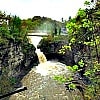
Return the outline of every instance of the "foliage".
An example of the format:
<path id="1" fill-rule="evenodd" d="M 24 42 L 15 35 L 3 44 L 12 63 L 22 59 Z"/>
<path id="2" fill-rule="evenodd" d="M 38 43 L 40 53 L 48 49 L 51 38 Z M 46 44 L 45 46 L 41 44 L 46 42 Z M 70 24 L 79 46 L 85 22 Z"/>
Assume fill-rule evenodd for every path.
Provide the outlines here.
<path id="1" fill-rule="evenodd" d="M 93 6 L 95 8 L 90 8 L 92 4 L 92 2 L 85 1 L 85 3 L 84 3 L 87 7 L 86 9 L 79 9 L 79 10 L 75 18 L 70 18 L 68 22 L 67 20 L 67 24 L 66 26 L 68 30 L 69 43 L 67 46 L 71 48 L 70 50 L 74 53 L 74 52 L 75 49 L 77 49 L 77 51 L 75 51 L 75 53 L 77 53 L 79 52 L 81 56 L 80 58 L 81 58 L 75 65 L 71 66 L 67 66 L 67 67 L 73 74 L 66 79 L 66 87 L 73 90 L 73 89 L 77 88 L 82 91 L 80 91 L 85 99 L 88 100 L 99 100 L 100 96 L 100 81 L 99 77 L 100 73 L 100 60 L 99 56 L 100 52 L 99 48 L 100 46 L 100 33 L 99 35 L 100 29 L 100 22 L 99 17 L 100 13 L 100 1 L 97 1 L 95 7 Z M 66 49 L 64 45 L 59 51 L 61 52 L 59 53 L 65 54 L 67 47 Z M 74 47 L 77 47 L 77 43 L 78 44 L 84 45 L 84 47 L 78 48 L 78 49 Z M 77 81 L 75 77 L 78 72 L 78 79 Z M 83 82 L 85 87 L 80 86 L 80 85 L 83 85 Z M 82 82 L 78 84 L 78 87 L 76 83 L 79 83 L 77 82 Z M 85 81 L 89 80 L 88 81 L 88 82 Z M 79 89 L 79 86 L 81 87 Z M 89 9 L 87 9 L 88 7 Z"/>
<path id="2" fill-rule="evenodd" d="M 71 51 L 71 46 L 65 45 L 63 46 L 62 47 L 59 51 L 60 54 L 65 54 L 66 49 L 67 50 Z"/>
<path id="3" fill-rule="evenodd" d="M 66 77 L 59 75 L 61 76 L 58 75 L 56 76 L 54 76 L 53 79 L 58 81 L 60 83 L 65 83 L 66 81 Z"/>
<path id="4" fill-rule="evenodd" d="M 90 37 L 91 32 L 92 33 L 93 29 L 92 25 L 93 26 L 91 21 L 89 20 L 87 14 L 86 16 L 86 11 L 81 9 L 80 8 L 77 14 L 76 18 L 74 18 L 67 22 L 68 34 L 69 32 L 69 37 L 73 37 L 71 38 L 75 40 L 73 41 L 82 42 L 88 40 Z"/>
<path id="5" fill-rule="evenodd" d="M 57 29 L 58 31 L 61 27 L 61 22 L 56 21 L 46 17 L 34 16 L 33 18 L 29 18 L 25 20 L 26 19 L 22 20 L 22 27 L 23 27 L 27 28 L 28 32 L 34 32 L 32 31 L 37 32 L 47 32 L 54 35 L 56 32 L 57 34 Z"/>
<path id="6" fill-rule="evenodd" d="M 84 4 L 86 5 L 90 5 L 90 2 L 89 1 L 85 1 Z"/>
<path id="7" fill-rule="evenodd" d="M 15 15 L 16 16 L 10 16 L 5 14 L 7 13 L 4 13 L 0 12 L 0 14 L 2 17 L 1 18 L 5 19 L 4 18 L 9 20 L 9 21 L 8 25 L 7 22 L 5 20 L 2 20 L 2 24 L 0 26 L 0 43 L 3 44 L 1 43 L 5 44 L 8 42 L 6 41 L 12 40 L 17 42 L 21 42 L 20 43 L 24 41 L 25 38 L 26 40 L 26 33 L 27 29 L 22 27 L 21 19 Z"/>
<path id="8" fill-rule="evenodd" d="M 100 62 L 99 64 L 96 60 L 96 62 L 93 62 L 93 68 L 90 68 L 87 70 L 86 71 L 84 74 L 86 76 L 90 78 L 92 82 L 92 84 L 88 85 L 87 89 L 86 87 L 85 95 L 86 97 L 94 100 L 98 100 L 96 99 L 99 98 L 100 94 L 99 95 L 100 91 L 100 86 L 99 88 L 100 81 L 98 73 L 100 72 Z"/>
<path id="9" fill-rule="evenodd" d="M 17 79 L 13 77 L 10 77 L 9 80 L 11 85 L 14 85 L 17 81 Z"/>

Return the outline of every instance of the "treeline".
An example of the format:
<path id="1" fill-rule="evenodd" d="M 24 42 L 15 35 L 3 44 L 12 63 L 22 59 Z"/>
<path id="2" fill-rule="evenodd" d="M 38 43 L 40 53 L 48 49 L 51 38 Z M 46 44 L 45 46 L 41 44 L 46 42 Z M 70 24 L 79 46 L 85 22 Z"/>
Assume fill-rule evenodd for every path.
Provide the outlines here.
<path id="1" fill-rule="evenodd" d="M 24 38 L 25 40 L 26 33 L 35 31 L 36 33 L 36 31 L 47 32 L 51 34 L 57 34 L 57 30 L 58 32 L 59 30 L 60 29 L 62 25 L 61 22 L 56 21 L 51 19 L 52 18 L 43 17 L 39 16 L 35 16 L 32 18 L 25 19 L 21 19 L 21 18 L 15 15 L 15 16 L 8 15 L 4 12 L 0 11 L 0 42 L 2 43 L 6 43 L 7 39 L 11 39 L 19 41 L 23 41 Z"/>
<path id="2" fill-rule="evenodd" d="M 58 21 L 54 20 L 53 20 L 50 18 L 38 16 L 34 16 L 33 18 L 29 18 L 25 20 L 22 20 L 22 26 L 26 28 L 27 28 L 27 31 L 28 29 L 30 33 L 32 29 L 32 33 L 33 31 L 37 32 L 38 31 L 43 32 L 47 32 L 51 34 L 57 34 L 56 30 L 57 31 L 59 32 L 60 28 L 61 30 L 62 24 L 62 23 Z"/>
<path id="3" fill-rule="evenodd" d="M 86 7 L 86 9 L 79 9 L 79 10 L 75 18 L 74 18 L 69 19 L 69 21 L 67 21 L 67 25 L 66 26 L 68 30 L 69 38 L 69 42 L 72 44 L 79 44 L 79 43 L 87 45 L 93 47 L 93 45 L 96 50 L 96 54 L 97 52 L 96 56 L 99 63 L 100 61 L 99 62 L 100 57 L 99 59 L 100 48 L 99 50 L 100 46 L 100 1 L 98 0 L 95 4 L 93 3 L 95 2 L 91 2 L 85 1 L 85 3 L 84 3 Z M 93 8 L 92 6 L 91 8 L 91 4 L 93 6 Z M 93 5 L 93 4 L 95 5 L 94 6 Z"/>

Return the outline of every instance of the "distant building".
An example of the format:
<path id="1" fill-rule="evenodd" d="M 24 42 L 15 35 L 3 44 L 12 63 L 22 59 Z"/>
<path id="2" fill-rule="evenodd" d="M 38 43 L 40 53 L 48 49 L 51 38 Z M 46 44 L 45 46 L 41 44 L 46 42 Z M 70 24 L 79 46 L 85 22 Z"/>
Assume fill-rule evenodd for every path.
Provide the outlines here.
<path id="1" fill-rule="evenodd" d="M 11 18 L 10 19 L 10 15 L 6 16 L 2 14 L 0 14 L 0 26 L 4 23 L 7 25 L 9 25 L 9 22 Z"/>
<path id="2" fill-rule="evenodd" d="M 67 31 L 66 27 L 62 27 L 61 30 L 61 35 L 67 35 Z"/>

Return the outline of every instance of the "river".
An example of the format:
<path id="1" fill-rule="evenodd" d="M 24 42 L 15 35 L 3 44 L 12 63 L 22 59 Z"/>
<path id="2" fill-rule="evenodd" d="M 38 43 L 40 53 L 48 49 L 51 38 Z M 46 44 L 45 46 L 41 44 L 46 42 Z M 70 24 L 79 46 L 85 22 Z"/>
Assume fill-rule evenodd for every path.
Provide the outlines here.
<path id="1" fill-rule="evenodd" d="M 27 37 L 30 38 L 30 43 L 32 43 L 36 48 L 36 52 L 38 56 L 39 62 L 38 66 L 33 67 L 29 73 L 25 76 L 23 78 L 21 81 L 22 85 L 27 87 L 27 90 L 19 93 L 17 93 L 13 95 L 8 99 L 11 100 L 83 100 L 79 94 L 79 91 L 78 90 L 71 92 L 67 91 L 64 85 L 64 83 L 62 84 L 54 80 L 53 77 L 55 75 L 64 75 L 68 76 L 70 73 L 70 72 L 67 68 L 66 70 L 66 65 L 63 64 L 59 62 L 53 61 L 47 61 L 47 60 L 44 54 L 38 49 L 37 48 L 38 43 L 39 43 L 42 38 L 37 36 L 38 37 L 34 36 L 36 37 L 29 36 L 31 37 Z"/>

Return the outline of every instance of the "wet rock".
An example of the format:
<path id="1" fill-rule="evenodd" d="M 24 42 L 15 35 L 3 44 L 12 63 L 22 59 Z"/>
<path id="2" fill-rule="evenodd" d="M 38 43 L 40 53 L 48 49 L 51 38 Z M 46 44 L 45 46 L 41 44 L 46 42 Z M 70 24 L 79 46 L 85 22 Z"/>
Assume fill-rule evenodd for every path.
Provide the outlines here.
<path id="1" fill-rule="evenodd" d="M 18 80 L 20 84 L 20 80 L 24 77 L 24 75 L 28 73 L 29 69 L 30 71 L 34 64 L 35 65 L 36 65 L 38 61 L 37 58 L 38 60 L 36 53 L 35 54 L 35 49 L 33 50 L 32 48 L 32 51 L 29 47 L 29 50 L 30 52 L 26 54 L 23 51 L 23 45 L 24 44 L 20 43 L 9 41 L 10 42 L 5 45 L 0 45 L 0 79 L 1 80 L 1 79 L 5 81 L 1 81 L 0 80 L 0 89 L 0 93 L 1 95 L 6 93 L 10 91 L 13 91 L 14 87 L 13 89 L 14 84 L 18 83 L 17 82 Z M 6 83 L 4 84 L 3 82 L 4 82 Z M 16 78 L 19 77 L 18 79 Z"/>
<path id="2" fill-rule="evenodd" d="M 65 89 L 64 84 L 60 84 L 56 81 L 54 80 L 49 76 L 41 76 L 40 74 L 36 73 L 34 68 L 32 68 L 32 70 L 25 76 L 24 77 L 21 82 L 22 82 L 22 85 L 27 87 L 27 90 L 13 95 L 8 99 L 11 100 L 15 100 L 13 99 L 18 100 L 74 100 L 74 98 L 76 98 L 78 93 L 77 89 L 76 92 L 71 93 Z M 78 95 L 80 100 L 84 100 L 82 99 L 81 99 L 80 95 Z"/>
<path id="3" fill-rule="evenodd" d="M 67 42 L 62 40 L 63 41 L 59 41 L 47 42 L 47 40 L 45 44 L 45 42 L 40 42 L 40 45 L 39 43 L 38 48 L 42 49 L 41 50 L 45 55 L 48 61 L 49 60 L 53 60 L 51 59 L 56 60 L 67 65 L 73 65 L 74 63 L 74 56 L 72 52 L 73 51 L 66 51 L 65 54 L 60 54 L 59 51 L 62 47 L 63 46 L 69 44 Z"/>

